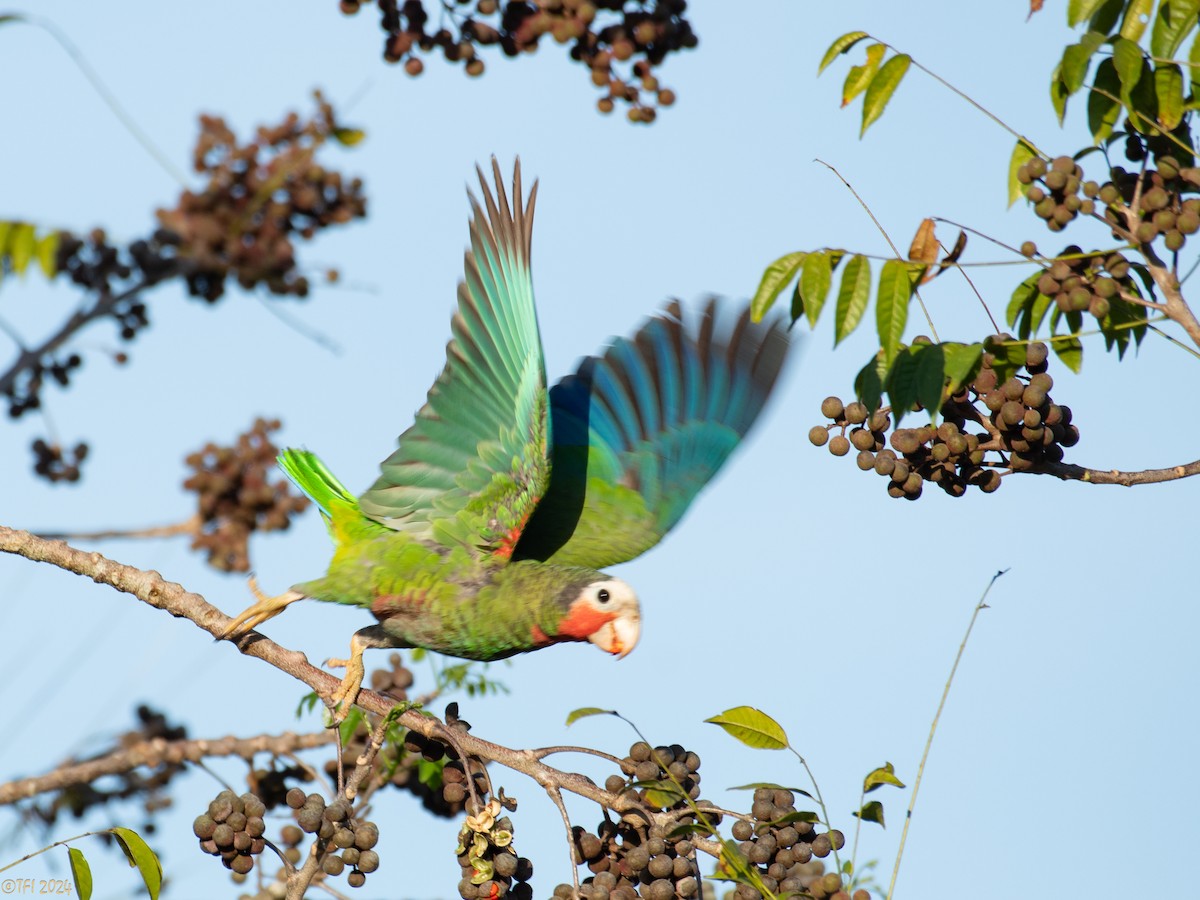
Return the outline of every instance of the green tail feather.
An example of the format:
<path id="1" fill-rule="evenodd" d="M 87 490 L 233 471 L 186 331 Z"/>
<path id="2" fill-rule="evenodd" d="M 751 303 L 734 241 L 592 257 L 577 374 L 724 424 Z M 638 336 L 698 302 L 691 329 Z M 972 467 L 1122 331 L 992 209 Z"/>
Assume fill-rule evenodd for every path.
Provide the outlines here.
<path id="1" fill-rule="evenodd" d="M 305 450 L 285 449 L 277 458 L 277 463 L 289 478 L 319 507 L 331 534 L 335 539 L 339 539 L 337 524 L 345 521 L 348 514 L 356 519 L 361 517 L 356 499 L 315 454 Z"/>

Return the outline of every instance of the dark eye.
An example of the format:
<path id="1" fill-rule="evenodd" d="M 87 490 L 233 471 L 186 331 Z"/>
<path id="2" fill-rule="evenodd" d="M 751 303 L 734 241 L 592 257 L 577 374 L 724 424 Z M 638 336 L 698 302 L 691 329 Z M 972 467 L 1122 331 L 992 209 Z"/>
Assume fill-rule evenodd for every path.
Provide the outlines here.
<path id="1" fill-rule="evenodd" d="M 610 598 L 610 594 L 608 590 L 603 588 L 598 591 L 597 596 L 599 602 L 604 603 L 608 602 Z"/>

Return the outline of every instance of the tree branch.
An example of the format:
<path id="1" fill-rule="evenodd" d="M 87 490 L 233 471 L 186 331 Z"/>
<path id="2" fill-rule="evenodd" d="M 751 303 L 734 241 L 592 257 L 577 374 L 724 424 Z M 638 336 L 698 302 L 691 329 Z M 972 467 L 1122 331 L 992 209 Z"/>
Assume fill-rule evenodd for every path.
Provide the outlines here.
<path id="1" fill-rule="evenodd" d="M 6 805 L 44 793 L 91 782 L 103 776 L 125 773 L 140 767 L 157 768 L 164 765 L 179 764 L 187 761 L 196 762 L 207 757 L 234 756 L 249 759 L 258 753 L 270 753 L 278 755 L 330 744 L 335 741 L 335 732 L 300 734 L 288 732 L 278 735 L 263 735 L 247 738 L 228 737 L 212 740 L 190 740 L 170 741 L 160 738 L 144 741 L 91 760 L 66 763 L 46 774 L 0 784 L 0 805 Z"/>
<path id="2" fill-rule="evenodd" d="M 1106 471 L 1061 462 L 1044 464 L 1029 471 L 1033 474 L 1049 474 L 1064 480 L 1077 480 L 1097 484 L 1114 484 L 1128 487 L 1143 484 L 1162 483 L 1200 474 L 1200 459 L 1189 463 L 1167 468 L 1125 472 L 1114 469 Z"/>
<path id="3" fill-rule="evenodd" d="M 195 514 L 186 520 L 168 525 L 129 529 L 111 529 L 88 532 L 42 532 L 38 536 L 48 540 L 97 540 L 162 538 L 183 535 L 196 535 L 202 532 L 203 520 L 199 514 Z"/>
<path id="4" fill-rule="evenodd" d="M 111 560 L 98 553 L 81 551 L 59 541 L 48 541 L 30 533 L 0 526 L 0 550 L 70 571 L 129 594 L 178 618 L 185 618 L 216 638 L 232 620 L 200 596 L 164 579 L 158 572 L 140 570 Z M 426 737 L 457 742 L 466 753 L 526 775 L 545 789 L 553 785 L 620 813 L 641 805 L 635 798 L 609 793 L 584 775 L 562 771 L 540 761 L 535 751 L 514 749 L 498 745 L 467 732 L 456 731 L 447 739 L 449 729 L 439 720 L 410 709 L 397 717 L 401 725 Z M 287 649 L 254 631 L 233 642 L 240 653 L 263 660 L 327 697 L 341 684 L 338 678 L 311 665 L 303 653 Z M 355 704 L 368 712 L 386 716 L 397 702 L 364 688 Z"/>

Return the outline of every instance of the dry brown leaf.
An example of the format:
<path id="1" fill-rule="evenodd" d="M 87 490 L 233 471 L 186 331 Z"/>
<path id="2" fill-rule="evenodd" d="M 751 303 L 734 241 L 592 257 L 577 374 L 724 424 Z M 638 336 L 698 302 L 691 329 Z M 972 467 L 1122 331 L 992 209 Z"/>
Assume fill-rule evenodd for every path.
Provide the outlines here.
<path id="1" fill-rule="evenodd" d="M 965 232 L 960 231 L 958 236 L 952 249 L 943 259 L 936 270 L 927 275 L 925 281 L 930 280 L 943 272 L 958 261 L 965 250 L 967 243 L 967 237 Z"/>

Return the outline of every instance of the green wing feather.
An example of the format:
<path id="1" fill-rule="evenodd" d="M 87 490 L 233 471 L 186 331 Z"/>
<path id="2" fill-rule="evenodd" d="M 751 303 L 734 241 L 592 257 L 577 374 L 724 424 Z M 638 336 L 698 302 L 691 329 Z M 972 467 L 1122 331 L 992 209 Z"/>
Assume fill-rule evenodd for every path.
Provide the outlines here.
<path id="1" fill-rule="evenodd" d="M 412 426 L 400 436 L 398 449 L 381 464 L 381 476 L 358 500 L 364 514 L 385 526 L 449 546 L 464 545 L 478 553 L 507 559 L 549 480 L 546 382 L 531 281 L 531 233 L 537 185 L 523 207 L 519 161 L 513 177 L 513 205 L 510 209 L 497 163 L 493 160 L 496 196 L 478 171 L 487 214 L 472 195 L 471 248 L 465 256 L 465 279 L 460 285 L 445 366 Z"/>
<path id="2" fill-rule="evenodd" d="M 590 357 L 551 390 L 552 474 L 549 488 L 519 542 L 514 558 L 601 568 L 631 559 L 655 545 L 676 523 L 752 426 L 773 388 L 787 355 L 788 341 L 781 322 L 752 324 L 747 307 L 730 323 L 715 300 L 708 301 L 697 327 L 688 327 L 677 301 L 646 322 L 631 339 L 616 339 L 602 357 Z"/>

